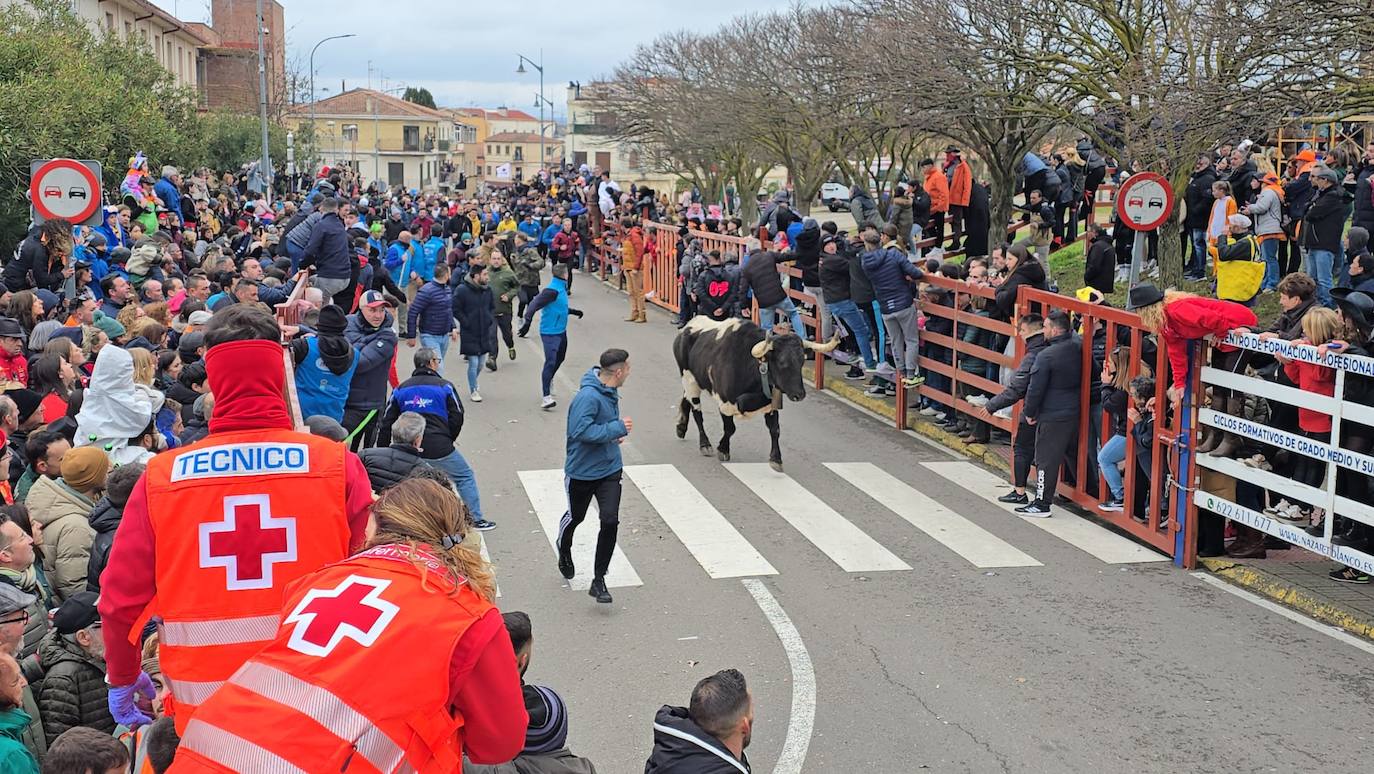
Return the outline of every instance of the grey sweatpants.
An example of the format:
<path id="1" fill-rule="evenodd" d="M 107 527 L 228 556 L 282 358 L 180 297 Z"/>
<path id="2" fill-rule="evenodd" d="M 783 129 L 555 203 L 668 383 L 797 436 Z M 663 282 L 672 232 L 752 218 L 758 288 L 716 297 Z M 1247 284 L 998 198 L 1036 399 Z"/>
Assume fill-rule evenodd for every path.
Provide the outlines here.
<path id="1" fill-rule="evenodd" d="M 894 313 L 881 315 L 894 361 L 901 364 L 902 376 L 916 376 L 919 372 L 919 331 L 917 321 L 916 309 L 914 305 Z"/>

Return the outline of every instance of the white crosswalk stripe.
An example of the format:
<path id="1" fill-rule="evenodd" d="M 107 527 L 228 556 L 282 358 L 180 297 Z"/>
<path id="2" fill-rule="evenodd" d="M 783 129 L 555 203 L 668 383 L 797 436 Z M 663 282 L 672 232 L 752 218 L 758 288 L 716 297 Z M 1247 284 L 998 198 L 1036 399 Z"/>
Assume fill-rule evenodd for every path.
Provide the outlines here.
<path id="1" fill-rule="evenodd" d="M 625 472 L 655 510 L 673 531 L 710 577 L 723 578 L 774 575 L 778 572 L 699 491 L 672 464 L 625 466 Z"/>
<path id="2" fill-rule="evenodd" d="M 541 525 L 556 553 L 559 522 L 568 508 L 563 470 L 545 470 L 519 471 L 518 475 Z M 572 555 L 576 565 L 576 574 L 569 584 L 573 590 L 587 590 L 592 578 L 592 566 L 599 523 L 594 499 L 585 520 L 577 529 L 574 535 Z M 642 581 L 629 562 L 618 544 L 611 560 L 605 580 L 608 587 L 626 587 L 643 585 Z"/>
<path id="3" fill-rule="evenodd" d="M 1042 563 L 959 514 L 955 513 L 926 495 L 870 462 L 823 464 L 849 483 L 911 524 L 979 568 L 1042 566 Z"/>
<path id="4" fill-rule="evenodd" d="M 906 563 L 829 506 L 817 498 L 786 474 L 775 472 L 765 463 L 728 463 L 723 466 L 846 572 L 864 572 L 912 569 Z"/>
<path id="5" fill-rule="evenodd" d="M 1028 518 L 1024 520 L 1106 563 L 1113 564 L 1153 562 L 1167 562 L 1169 558 L 1133 541 L 1059 507 L 1055 507 L 1051 518 L 1042 519 Z M 959 461 L 921 462 L 923 467 L 957 484 L 968 492 L 975 494 L 1002 510 L 1013 512 L 1015 506 L 998 502 L 996 498 L 1009 489 L 1007 482 L 996 475 L 970 462 Z"/>

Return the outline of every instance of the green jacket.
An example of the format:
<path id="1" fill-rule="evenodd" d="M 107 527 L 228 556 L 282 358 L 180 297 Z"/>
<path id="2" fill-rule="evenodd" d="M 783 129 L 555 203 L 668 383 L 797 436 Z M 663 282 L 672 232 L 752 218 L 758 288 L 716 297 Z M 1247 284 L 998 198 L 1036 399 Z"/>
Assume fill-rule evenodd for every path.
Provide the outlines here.
<path id="1" fill-rule="evenodd" d="M 489 270 L 489 285 L 493 294 L 497 315 L 513 315 L 512 303 L 517 300 L 521 283 L 507 263 L 499 269 Z M 502 300 L 503 294 L 507 300 Z"/>
<path id="2" fill-rule="evenodd" d="M 536 286 L 540 284 L 540 272 L 546 263 L 544 257 L 540 256 L 535 248 L 527 247 L 511 255 L 511 267 L 522 285 L 531 286 Z"/>
<path id="3" fill-rule="evenodd" d="M 32 721 L 31 717 L 21 709 L 15 708 L 0 713 L 0 774 L 39 774 L 38 760 L 22 741 L 24 733 Z"/>
<path id="4" fill-rule="evenodd" d="M 20 503 L 24 502 L 28 492 L 38 477 L 39 475 L 31 466 L 26 468 L 24 472 L 16 484 L 14 491 L 14 498 L 16 503 Z"/>

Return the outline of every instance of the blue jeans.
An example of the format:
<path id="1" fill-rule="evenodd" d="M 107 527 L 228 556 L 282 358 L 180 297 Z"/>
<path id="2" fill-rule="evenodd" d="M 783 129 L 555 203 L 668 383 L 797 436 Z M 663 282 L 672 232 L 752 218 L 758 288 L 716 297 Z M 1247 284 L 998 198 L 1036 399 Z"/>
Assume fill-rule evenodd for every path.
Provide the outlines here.
<path id="1" fill-rule="evenodd" d="M 1100 449 L 1097 456 L 1098 466 L 1109 487 L 1113 499 L 1120 501 L 1124 496 L 1124 488 L 1123 477 L 1117 465 L 1125 460 L 1126 454 L 1126 435 L 1114 435 Z"/>
<path id="2" fill-rule="evenodd" d="M 470 392 L 476 392 L 478 389 L 478 381 L 485 357 L 482 355 L 467 355 L 467 378 Z"/>
<path id="3" fill-rule="evenodd" d="M 877 362 L 873 350 L 869 326 L 855 303 L 850 298 L 842 301 L 834 302 L 828 306 L 830 313 L 839 319 L 847 330 L 854 336 L 858 344 L 860 353 L 866 366 L 871 369 L 876 367 Z"/>
<path id="4" fill-rule="evenodd" d="M 542 395 L 547 396 L 551 395 L 551 387 L 554 376 L 564 360 L 567 349 L 567 336 L 565 332 L 560 334 L 540 334 L 544 352 L 544 363 L 541 376 Z"/>
<path id="5" fill-rule="evenodd" d="M 1304 271 L 1313 278 L 1317 286 L 1317 299 L 1320 304 L 1327 307 L 1334 307 L 1330 291 L 1332 287 L 1334 256 L 1333 252 L 1327 250 L 1309 249 L 1304 253 Z"/>
<path id="6" fill-rule="evenodd" d="M 909 257 L 914 262 L 920 260 L 922 252 L 920 248 L 915 245 L 922 240 L 923 226 L 919 224 L 913 224 L 910 229 L 909 237 L 911 248 L 909 251 Z"/>
<path id="7" fill-rule="evenodd" d="M 1343 245 L 1341 250 L 1332 256 L 1335 262 L 1336 274 L 1334 281 L 1336 287 L 1347 288 L 1351 286 L 1349 271 L 1349 263 Z"/>
<path id="8" fill-rule="evenodd" d="M 418 336 L 420 345 L 424 347 L 432 348 L 438 353 L 440 361 L 440 369 L 442 370 L 443 363 L 450 340 L 447 335 L 425 334 L 421 332 Z"/>
<path id="9" fill-rule="evenodd" d="M 1266 264 L 1265 274 L 1262 283 L 1261 290 L 1271 290 L 1275 288 L 1281 278 L 1278 263 L 1278 255 L 1280 240 L 1276 238 L 1272 238 L 1259 243 L 1260 253 Z"/>
<path id="10" fill-rule="evenodd" d="M 1207 237 L 1206 229 L 1192 229 L 1190 233 L 1192 244 L 1192 254 L 1185 270 L 1185 274 L 1196 276 L 1204 276 L 1206 271 Z"/>
<path id="11" fill-rule="evenodd" d="M 304 247 L 297 247 L 288 241 L 287 248 L 287 255 L 290 259 L 291 263 L 291 272 L 293 276 L 298 270 L 298 266 L 300 259 L 304 253 Z"/>
<path id="12" fill-rule="evenodd" d="M 790 297 L 786 297 L 777 304 L 767 307 L 761 306 L 759 310 L 760 326 L 766 330 L 772 327 L 778 313 L 788 317 L 795 333 L 803 340 L 807 339 L 805 328 L 798 310 Z"/>
<path id="13" fill-rule="evenodd" d="M 431 465 L 447 474 L 458 490 L 460 497 L 471 513 L 474 520 L 481 520 L 483 517 L 478 489 L 474 472 L 460 452 L 455 448 L 450 454 L 442 458 L 426 461 Z"/>

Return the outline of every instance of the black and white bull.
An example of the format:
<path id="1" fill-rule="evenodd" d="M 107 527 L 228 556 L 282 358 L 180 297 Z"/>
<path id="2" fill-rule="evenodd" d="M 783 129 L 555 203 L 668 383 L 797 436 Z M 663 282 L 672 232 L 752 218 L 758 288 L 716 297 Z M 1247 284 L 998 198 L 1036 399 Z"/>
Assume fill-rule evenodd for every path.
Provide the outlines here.
<path id="1" fill-rule="evenodd" d="M 749 418 L 762 413 L 771 438 L 770 465 L 777 471 L 783 470 L 779 442 L 779 411 L 784 394 L 794 402 L 805 398 L 803 374 L 806 349 L 822 353 L 831 352 L 838 344 L 838 338 L 822 345 L 804 341 L 785 326 L 766 332 L 751 321 L 739 319 L 716 321 L 700 315 L 690 321 L 678 334 L 673 347 L 683 386 L 676 431 L 678 438 L 686 437 L 689 410 L 698 429 L 701 454 L 709 456 L 713 450 L 704 427 L 700 396 L 705 391 L 717 402 L 723 423 L 723 435 L 714 451 L 721 462 L 730 460 L 730 440 L 735 431 L 735 417 Z"/>

